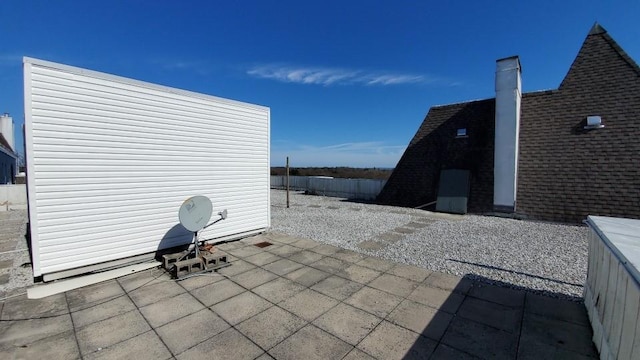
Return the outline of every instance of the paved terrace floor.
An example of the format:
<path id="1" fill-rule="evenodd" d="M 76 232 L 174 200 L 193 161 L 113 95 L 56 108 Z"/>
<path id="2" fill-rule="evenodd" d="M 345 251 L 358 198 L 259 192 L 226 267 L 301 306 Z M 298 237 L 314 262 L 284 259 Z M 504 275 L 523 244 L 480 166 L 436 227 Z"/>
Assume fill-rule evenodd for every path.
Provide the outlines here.
<path id="1" fill-rule="evenodd" d="M 0 359 L 54 359 L 305 359 L 553 359 L 589 359 L 597 357 L 587 317 L 582 304 L 510 289 L 475 283 L 469 280 L 370 257 L 343 249 L 277 233 L 269 233 L 218 246 L 232 256 L 233 265 L 214 273 L 175 282 L 162 269 L 154 269 L 38 300 L 15 297 L 0 303 Z M 272 242 L 271 246 L 260 248 L 252 245 L 264 241 Z"/>

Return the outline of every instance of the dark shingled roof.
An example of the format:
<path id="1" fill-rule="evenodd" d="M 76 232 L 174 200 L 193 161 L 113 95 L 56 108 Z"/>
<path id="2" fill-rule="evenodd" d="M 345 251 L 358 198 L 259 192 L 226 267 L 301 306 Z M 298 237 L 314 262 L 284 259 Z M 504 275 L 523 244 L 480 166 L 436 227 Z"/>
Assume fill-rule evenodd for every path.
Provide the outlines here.
<path id="1" fill-rule="evenodd" d="M 522 95 L 516 212 L 529 218 L 567 222 L 579 222 L 589 214 L 640 218 L 640 68 L 618 45 L 600 25 L 596 24 L 590 31 L 568 73 L 557 90 L 526 93 Z M 488 212 L 493 210 L 493 162 L 495 99 L 488 99 L 431 108 L 378 198 L 379 203 L 414 207 L 436 200 L 440 170 L 450 168 L 469 169 L 471 173 L 469 212 Z M 585 120 L 588 115 L 600 115 L 606 128 L 598 130 L 584 130 Z M 456 128 L 467 127 L 468 139 L 455 139 Z"/>

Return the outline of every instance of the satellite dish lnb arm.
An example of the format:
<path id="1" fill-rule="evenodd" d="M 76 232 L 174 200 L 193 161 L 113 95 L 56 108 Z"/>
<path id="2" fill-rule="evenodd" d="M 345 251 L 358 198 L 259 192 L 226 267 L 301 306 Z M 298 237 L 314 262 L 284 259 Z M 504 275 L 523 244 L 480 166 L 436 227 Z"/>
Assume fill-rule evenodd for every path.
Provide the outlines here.
<path id="1" fill-rule="evenodd" d="M 217 214 L 221 217 L 220 218 L 204 226 L 202 230 L 203 230 L 222 220 L 224 220 L 228 217 L 228 213 L 226 208 L 225 210 L 222 211 Z"/>

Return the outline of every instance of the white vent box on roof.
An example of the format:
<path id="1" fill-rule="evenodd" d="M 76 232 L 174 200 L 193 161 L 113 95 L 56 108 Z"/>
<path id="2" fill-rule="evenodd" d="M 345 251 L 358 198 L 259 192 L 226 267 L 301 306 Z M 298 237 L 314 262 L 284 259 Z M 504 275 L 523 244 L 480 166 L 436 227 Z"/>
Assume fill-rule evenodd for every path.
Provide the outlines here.
<path id="1" fill-rule="evenodd" d="M 603 123 L 602 125 L 602 120 L 600 116 L 588 116 L 586 122 L 586 126 L 583 128 L 588 129 L 599 129 L 604 127 Z"/>
<path id="2" fill-rule="evenodd" d="M 228 219 L 202 231 L 201 240 L 217 241 L 247 236 L 264 231 L 270 226 L 270 108 L 157 85 L 40 60 L 24 58 L 25 141 L 27 165 L 27 182 L 34 275 L 52 279 L 71 273 L 105 266 L 134 257 L 150 256 L 159 250 L 191 243 L 193 234 L 179 224 L 178 211 L 184 200 L 195 195 L 203 195 L 212 200 L 214 210 L 228 209 Z"/>

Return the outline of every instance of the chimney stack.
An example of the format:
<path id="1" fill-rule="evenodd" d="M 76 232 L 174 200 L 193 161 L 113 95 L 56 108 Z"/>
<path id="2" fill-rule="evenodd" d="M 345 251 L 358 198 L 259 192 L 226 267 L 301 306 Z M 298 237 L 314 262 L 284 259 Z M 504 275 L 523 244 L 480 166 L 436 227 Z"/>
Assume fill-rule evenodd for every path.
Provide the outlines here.
<path id="1" fill-rule="evenodd" d="M 13 120 L 8 113 L 4 113 L 4 114 L 0 116 L 0 132 L 4 138 L 10 146 L 12 151 L 15 153 L 14 132 Z"/>
<path id="2" fill-rule="evenodd" d="M 519 132 L 521 95 L 521 68 L 518 55 L 507 58 L 497 60 L 495 84 L 496 89 L 495 112 L 495 139 L 494 162 L 494 211 L 515 213 L 516 205 L 518 156 Z"/>

